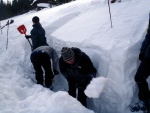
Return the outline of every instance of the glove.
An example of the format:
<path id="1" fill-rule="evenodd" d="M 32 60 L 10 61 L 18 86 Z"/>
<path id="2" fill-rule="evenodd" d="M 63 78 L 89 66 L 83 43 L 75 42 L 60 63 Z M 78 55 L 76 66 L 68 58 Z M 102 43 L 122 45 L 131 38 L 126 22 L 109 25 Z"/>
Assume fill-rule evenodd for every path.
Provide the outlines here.
<path id="1" fill-rule="evenodd" d="M 139 55 L 139 60 L 143 61 L 144 57 L 144 53 L 141 52 Z"/>
<path id="2" fill-rule="evenodd" d="M 31 35 L 25 35 L 26 39 L 32 38 L 31 37 Z"/>
<path id="3" fill-rule="evenodd" d="M 56 70 L 54 70 L 54 75 L 58 75 L 60 73 Z"/>

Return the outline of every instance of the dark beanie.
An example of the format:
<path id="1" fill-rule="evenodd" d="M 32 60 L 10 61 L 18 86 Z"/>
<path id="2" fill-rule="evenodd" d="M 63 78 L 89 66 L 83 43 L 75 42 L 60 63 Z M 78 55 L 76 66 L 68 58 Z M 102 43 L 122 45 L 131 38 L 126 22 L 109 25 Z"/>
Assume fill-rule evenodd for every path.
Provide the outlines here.
<path id="1" fill-rule="evenodd" d="M 39 17 L 35 16 L 32 18 L 33 23 L 34 22 L 35 23 L 39 23 Z"/>
<path id="2" fill-rule="evenodd" d="M 72 59 L 74 57 L 74 53 L 72 49 L 67 47 L 63 47 L 61 50 L 61 55 L 64 61 L 68 61 Z"/>

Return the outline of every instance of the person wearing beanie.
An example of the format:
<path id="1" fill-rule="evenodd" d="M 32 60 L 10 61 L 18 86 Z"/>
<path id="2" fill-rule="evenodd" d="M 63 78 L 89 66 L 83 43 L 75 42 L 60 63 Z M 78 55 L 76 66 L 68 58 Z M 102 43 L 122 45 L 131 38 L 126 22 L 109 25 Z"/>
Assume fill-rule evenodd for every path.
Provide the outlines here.
<path id="1" fill-rule="evenodd" d="M 32 18 L 33 26 L 33 28 L 30 33 L 31 33 L 31 35 L 27 35 L 24 37 L 28 38 L 26 39 L 31 38 L 32 42 L 32 50 L 33 50 L 40 46 L 48 46 L 45 35 L 45 31 L 41 24 L 40 25 L 40 21 L 39 17 L 35 16 Z"/>
<path id="2" fill-rule="evenodd" d="M 58 66 L 57 68 L 58 60 L 58 55 L 57 55 L 55 50 L 49 46 L 41 46 L 37 48 L 31 53 L 30 58 L 32 63 L 35 70 L 36 76 L 37 84 L 39 84 L 46 87 L 47 88 L 52 88 L 52 79 L 55 77 L 53 76 L 59 74 L 59 72 L 57 70 Z M 52 60 L 52 66 L 54 67 L 51 67 L 51 58 Z M 43 76 L 43 69 L 44 71 L 45 76 Z M 45 80 L 45 84 L 44 86 L 44 82 Z"/>
<path id="3" fill-rule="evenodd" d="M 93 65 L 93 64 L 88 56 L 78 48 L 74 48 L 74 47 L 71 48 L 67 47 L 63 47 L 61 50 L 61 57 L 59 59 L 59 63 L 60 71 L 65 78 L 66 78 L 68 82 L 69 92 L 68 90 L 69 95 L 73 96 L 75 99 L 77 96 L 78 101 L 80 101 L 85 107 L 87 106 L 86 101 L 87 96 L 84 93 L 84 91 L 85 89 L 92 79 L 92 78 L 96 77 L 96 73 L 97 71 Z M 76 95 L 76 91 L 78 88 L 78 95 Z"/>

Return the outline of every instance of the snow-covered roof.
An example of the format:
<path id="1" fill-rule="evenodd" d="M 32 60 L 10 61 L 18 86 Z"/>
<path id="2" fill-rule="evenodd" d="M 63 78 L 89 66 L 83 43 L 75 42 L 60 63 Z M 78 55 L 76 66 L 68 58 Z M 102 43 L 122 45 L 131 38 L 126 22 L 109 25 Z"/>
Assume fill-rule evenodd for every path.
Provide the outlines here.
<path id="1" fill-rule="evenodd" d="M 40 3 L 36 5 L 39 7 L 49 7 L 49 4 L 47 3 Z"/>
<path id="2" fill-rule="evenodd" d="M 49 7 L 49 4 L 47 3 L 40 3 L 36 5 L 39 7 Z"/>

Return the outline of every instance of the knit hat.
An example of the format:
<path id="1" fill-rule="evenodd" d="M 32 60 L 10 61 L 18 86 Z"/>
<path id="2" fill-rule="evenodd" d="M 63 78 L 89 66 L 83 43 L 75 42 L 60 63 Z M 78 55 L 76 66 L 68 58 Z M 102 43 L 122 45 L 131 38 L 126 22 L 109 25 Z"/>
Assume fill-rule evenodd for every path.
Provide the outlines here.
<path id="1" fill-rule="evenodd" d="M 63 47 L 61 50 L 61 55 L 64 61 L 68 61 L 72 59 L 74 57 L 74 53 L 72 49 L 67 47 Z"/>
<path id="2" fill-rule="evenodd" d="M 39 23 L 39 17 L 35 16 L 32 18 L 33 23 L 34 22 L 35 23 Z"/>

